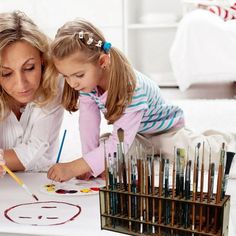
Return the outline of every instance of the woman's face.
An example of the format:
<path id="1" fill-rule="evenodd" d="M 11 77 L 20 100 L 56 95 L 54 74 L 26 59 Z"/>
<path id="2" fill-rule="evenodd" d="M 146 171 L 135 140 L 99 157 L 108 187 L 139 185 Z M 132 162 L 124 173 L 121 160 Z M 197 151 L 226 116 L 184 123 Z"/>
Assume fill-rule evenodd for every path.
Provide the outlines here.
<path id="1" fill-rule="evenodd" d="M 42 73 L 41 68 L 42 62 L 39 50 L 32 46 L 28 43 L 24 41 L 19 41 L 11 44 L 7 46 L 2 50 L 1 59 L 2 59 L 0 67 L 0 85 L 6 93 L 12 97 L 16 101 L 21 104 L 26 104 L 34 100 L 35 94 L 40 84 Z"/>

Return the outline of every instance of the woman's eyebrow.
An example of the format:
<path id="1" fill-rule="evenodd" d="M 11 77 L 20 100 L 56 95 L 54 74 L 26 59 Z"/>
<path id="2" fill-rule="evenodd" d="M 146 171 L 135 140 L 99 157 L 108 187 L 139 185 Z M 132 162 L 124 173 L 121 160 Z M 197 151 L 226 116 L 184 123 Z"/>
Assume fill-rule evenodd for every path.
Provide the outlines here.
<path id="1" fill-rule="evenodd" d="M 22 66 L 23 66 L 29 62 L 30 60 L 34 60 L 36 58 L 32 57 L 30 58 L 29 58 L 24 62 Z M 6 69 L 10 69 L 11 71 L 11 68 L 7 66 L 2 65 L 1 67 L 0 65 L 0 68 Z"/>
<path id="2" fill-rule="evenodd" d="M 28 59 L 23 63 L 22 67 L 23 66 L 29 62 L 30 60 L 34 60 L 36 58 L 32 57 Z"/>

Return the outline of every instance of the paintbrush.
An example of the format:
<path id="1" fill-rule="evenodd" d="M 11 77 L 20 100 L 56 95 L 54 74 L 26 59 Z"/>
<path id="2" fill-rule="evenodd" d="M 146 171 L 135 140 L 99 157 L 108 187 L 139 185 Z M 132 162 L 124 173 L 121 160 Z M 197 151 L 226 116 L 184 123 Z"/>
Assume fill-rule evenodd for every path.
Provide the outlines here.
<path id="1" fill-rule="evenodd" d="M 225 155 L 225 143 L 223 143 L 222 146 L 220 154 L 220 159 L 218 169 L 217 187 L 217 189 L 215 203 L 217 204 L 219 203 L 221 199 L 222 189 L 223 172 L 224 163 Z M 215 227 L 215 232 L 217 232 L 218 226 L 217 227 L 218 215 L 218 210 L 219 209 L 215 208 L 215 221 L 214 219 Z"/>
<path id="2" fill-rule="evenodd" d="M 180 186 L 180 188 L 179 186 L 181 197 L 185 196 L 184 195 L 184 174 L 185 158 L 185 150 L 183 149 L 179 149 L 180 161 L 180 184 L 179 182 Z"/>
<path id="3" fill-rule="evenodd" d="M 210 203 L 211 197 L 211 148 L 210 146 L 209 155 L 209 165 L 208 169 L 209 167 L 208 172 L 208 183 L 207 198 L 207 203 Z M 211 207 L 207 206 L 207 211 L 206 226 L 206 232 L 209 232 L 210 216 L 210 208 Z"/>
<path id="4" fill-rule="evenodd" d="M 149 193 L 150 180 L 149 177 L 150 177 L 149 174 L 149 159 L 148 154 L 145 159 L 145 177 L 144 175 L 145 179 L 145 190 L 144 192 L 147 196 Z M 145 203 L 145 217 L 144 219 L 147 223 L 149 220 L 149 198 L 146 197 L 145 200 L 146 200 Z M 146 230 L 148 233 L 149 229 L 149 225 L 146 225 Z"/>
<path id="5" fill-rule="evenodd" d="M 196 187 L 195 185 L 196 189 L 196 195 L 198 190 L 198 186 L 199 172 L 199 161 L 200 149 L 201 143 L 198 143 L 196 149 L 195 148 L 196 154 Z"/>
<path id="6" fill-rule="evenodd" d="M 110 190 L 113 190 L 113 176 L 112 161 L 111 155 L 109 152 L 108 157 L 108 170 L 109 182 L 109 186 Z M 113 194 L 114 193 L 110 192 L 110 212 L 113 216 L 114 211 L 113 204 Z"/>
<path id="7" fill-rule="evenodd" d="M 209 167 L 208 172 L 208 185 L 207 198 L 207 202 L 209 203 L 211 199 L 211 174 L 212 176 L 211 169 L 211 163 L 212 165 L 211 160 L 211 148 L 210 146 L 209 155 L 209 165 L 208 169 Z"/>
<path id="8" fill-rule="evenodd" d="M 188 200 L 190 199 L 190 193 L 191 177 L 191 160 L 188 160 L 187 163 L 186 167 L 186 171 L 185 188 L 185 199 Z M 185 214 L 184 212 L 185 216 L 185 220 L 184 224 L 185 228 L 188 228 L 189 226 L 189 204 L 187 203 L 185 203 Z"/>
<path id="9" fill-rule="evenodd" d="M 105 180 L 106 190 L 108 190 L 108 175 L 107 160 L 106 152 L 105 143 L 105 139 L 103 140 L 104 144 L 104 159 L 105 173 Z"/>
<path id="10" fill-rule="evenodd" d="M 104 158 L 105 174 L 105 182 L 106 190 L 110 189 L 109 188 L 108 186 L 109 172 L 108 174 L 107 159 L 105 145 L 105 139 L 103 140 L 104 142 Z M 106 204 L 107 206 L 106 213 L 108 213 L 109 215 L 110 211 L 110 207 L 109 196 L 109 192 L 107 192 L 106 195 L 106 200 L 107 204 Z"/>
<path id="11" fill-rule="evenodd" d="M 128 158 L 128 194 L 129 192 L 128 201 L 128 220 L 129 218 L 128 224 L 129 230 L 130 232 L 132 228 L 131 217 L 131 194 L 130 196 L 131 190 L 131 167 L 130 158 Z M 132 159 L 132 156 L 131 157 Z"/>
<path id="12" fill-rule="evenodd" d="M 137 175 L 137 160 L 138 159 L 135 158 L 131 159 L 131 168 L 132 166 L 131 172 L 132 180 L 131 178 L 132 186 L 132 192 L 136 194 L 137 192 L 137 185 L 136 181 Z M 138 211 L 137 202 L 137 197 L 135 196 L 133 196 L 133 201 L 132 206 L 133 208 L 132 213 L 133 211 L 133 216 L 136 220 L 138 216 L 137 209 Z"/>
<path id="13" fill-rule="evenodd" d="M 180 165 L 180 180 L 179 182 L 180 186 L 179 188 L 180 192 L 180 196 L 181 198 L 184 197 L 184 174 L 185 158 L 185 150 L 181 148 L 179 149 Z M 184 207 L 183 209 L 184 203 L 179 202 L 179 222 L 181 226 L 183 225 L 184 217 L 183 218 L 184 212 Z"/>
<path id="14" fill-rule="evenodd" d="M 202 150 L 203 148 L 202 156 L 201 171 L 201 175 L 200 190 L 200 202 L 204 201 L 203 200 L 203 196 L 204 180 L 204 151 L 205 145 L 203 141 L 203 146 Z M 200 232 L 202 229 L 202 213 L 203 207 L 204 206 L 200 205 L 200 211 L 199 215 L 200 213 L 199 219 L 200 217 Z"/>
<path id="15" fill-rule="evenodd" d="M 139 186 L 140 190 L 141 195 L 143 192 L 143 184 L 144 186 L 143 179 L 143 163 L 141 159 L 140 161 L 140 173 L 139 180 L 140 188 Z M 140 221 L 142 222 L 143 220 L 143 199 L 144 198 L 140 197 Z M 143 231 L 143 224 L 144 223 L 140 223 L 140 232 L 142 235 Z"/>
<path id="16" fill-rule="evenodd" d="M 116 190 L 117 190 L 117 155 L 115 151 L 113 154 L 113 168 L 112 166 L 113 170 L 113 189 Z M 117 193 L 113 193 L 114 209 L 114 214 L 117 214 L 118 212 L 118 207 L 119 203 L 118 201 L 118 197 Z"/>
<path id="17" fill-rule="evenodd" d="M 176 163 L 176 197 L 180 195 L 180 150 L 181 149 L 177 148 Z"/>
<path id="18" fill-rule="evenodd" d="M 59 162 L 61 156 L 61 154 L 63 147 L 64 143 L 66 134 L 67 132 L 66 128 L 64 131 L 62 140 L 60 146 L 59 151 L 57 157 L 56 163 L 60 163 Z"/>
<path id="19" fill-rule="evenodd" d="M 211 185 L 210 194 L 210 198 L 213 199 L 213 190 L 214 186 L 215 172 L 215 163 L 211 163 L 211 180 L 210 187 Z"/>
<path id="20" fill-rule="evenodd" d="M 118 158 L 117 163 L 117 167 L 118 175 L 117 173 L 118 181 L 118 186 L 119 190 L 122 190 L 122 168 L 121 155 L 121 151 L 120 146 L 121 145 L 117 144 L 117 154 Z M 122 215 L 124 212 L 123 212 L 124 210 L 123 196 L 124 195 L 120 194 L 118 199 L 119 205 L 119 211 Z"/>
<path id="21" fill-rule="evenodd" d="M 166 159 L 165 162 L 164 171 L 165 175 L 164 173 L 165 179 L 165 189 L 164 193 L 166 199 L 167 198 L 169 197 L 169 159 Z M 165 200 L 166 205 L 165 208 L 165 223 L 166 225 L 170 223 L 170 205 L 168 200 Z"/>
<path id="22" fill-rule="evenodd" d="M 216 199 L 216 203 L 217 205 L 220 201 L 221 200 L 222 188 L 223 173 L 224 164 L 225 156 L 225 143 L 223 143 L 222 146 L 220 156 L 220 160 L 218 170 L 217 187 Z"/>
<path id="23" fill-rule="evenodd" d="M 164 166 L 164 159 L 162 157 L 161 151 L 160 149 L 160 154 L 159 169 L 159 197 L 162 197 L 163 182 Z M 159 199 L 158 219 L 158 223 L 161 224 L 162 222 L 162 201 L 163 200 Z M 159 226 L 159 233 L 160 235 L 160 230 L 161 230 Z"/>
<path id="24" fill-rule="evenodd" d="M 123 187 L 126 192 L 127 190 L 127 180 L 126 167 L 125 158 L 124 141 L 124 130 L 121 128 L 120 127 L 117 131 L 117 133 L 119 141 L 120 154 L 119 158 L 121 161 L 121 174 L 123 178 Z M 127 195 L 122 195 L 123 207 L 123 212 L 125 215 L 128 211 L 127 200 Z"/>
<path id="25" fill-rule="evenodd" d="M 226 155 L 226 166 L 223 180 L 222 193 L 222 199 L 224 198 L 227 186 L 229 175 L 230 170 L 233 158 L 234 158 L 235 154 L 234 152 L 227 152 Z"/>
<path id="26" fill-rule="evenodd" d="M 30 195 L 37 201 L 38 201 L 38 199 L 35 194 L 32 193 L 29 189 L 20 178 L 15 175 L 6 165 L 2 165 L 2 167 L 15 181 L 23 188 L 24 188 L 25 191 Z"/>
<path id="27" fill-rule="evenodd" d="M 126 169 L 125 158 L 124 143 L 124 130 L 121 128 L 120 127 L 117 131 L 117 133 L 119 141 L 119 146 L 121 151 L 120 155 L 121 153 L 121 160 L 123 175 L 123 180 L 124 188 L 127 192 L 127 180 Z"/>
<path id="28" fill-rule="evenodd" d="M 152 175 L 151 173 L 152 179 L 152 184 L 151 182 L 152 188 L 152 194 L 154 197 L 155 193 L 155 169 L 154 154 L 154 147 L 153 150 L 151 162 L 151 169 Z M 152 223 L 155 223 L 155 198 L 152 198 Z M 152 233 L 155 234 L 155 227 L 153 224 L 152 229 Z"/>
<path id="29" fill-rule="evenodd" d="M 190 185 L 191 179 L 190 181 L 191 171 L 190 173 L 191 169 L 191 161 L 189 161 L 189 148 L 188 146 L 187 156 L 185 176 L 185 187 L 184 191 L 185 195 L 185 199 L 188 200 L 190 199 Z M 188 227 L 189 217 L 189 204 L 187 203 L 185 203 L 184 221 L 184 227 L 186 228 Z"/>
<path id="30" fill-rule="evenodd" d="M 196 229 L 195 228 L 195 208 L 196 194 L 197 190 L 196 186 L 197 172 L 197 155 L 200 153 L 197 153 L 197 148 L 199 151 L 200 145 L 200 144 L 199 142 L 195 148 L 194 164 L 193 181 L 193 193 L 192 200 L 194 203 L 192 206 L 192 230 Z"/>
<path id="31" fill-rule="evenodd" d="M 174 223 L 174 213 L 175 207 L 174 200 L 173 200 L 175 196 L 175 168 L 176 152 L 176 147 L 174 147 L 174 158 L 173 167 L 172 182 L 172 208 L 171 212 L 172 210 L 171 216 L 172 214 L 171 219 L 171 224 L 173 227 Z"/>

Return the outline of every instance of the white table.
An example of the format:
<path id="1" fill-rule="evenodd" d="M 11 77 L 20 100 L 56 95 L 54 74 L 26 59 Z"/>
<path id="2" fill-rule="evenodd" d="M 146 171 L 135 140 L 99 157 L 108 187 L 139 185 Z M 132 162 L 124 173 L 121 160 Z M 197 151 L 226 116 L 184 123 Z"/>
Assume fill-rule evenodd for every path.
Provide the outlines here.
<path id="1" fill-rule="evenodd" d="M 97 195 L 83 196 L 75 196 L 71 197 L 65 196 L 55 196 L 48 195 L 40 191 L 40 186 L 51 182 L 46 177 L 46 173 L 16 173 L 21 178 L 34 194 L 38 197 L 40 201 L 62 201 L 78 205 L 81 207 L 81 213 L 75 220 L 65 224 L 56 226 L 35 226 L 21 225 L 13 223 L 4 217 L 4 211 L 11 207 L 19 204 L 33 202 L 32 197 L 28 195 L 25 191 L 14 182 L 10 176 L 6 175 L 4 178 L 0 179 L 0 230 L 0 235 L 28 235 L 64 235 L 62 236 L 71 235 L 97 235 L 95 236 L 104 235 L 122 235 L 117 233 L 104 230 L 101 230 L 100 223 L 99 198 L 98 193 Z M 229 236 L 236 236 L 236 179 L 230 179 L 229 181 L 227 194 L 231 194 L 230 224 L 229 231 Z"/>
<path id="2" fill-rule="evenodd" d="M 16 173 L 22 179 L 29 188 L 39 199 L 39 201 L 62 201 L 81 206 L 81 213 L 76 219 L 63 225 L 51 226 L 39 226 L 21 225 L 13 223 L 4 217 L 4 211 L 13 206 L 20 204 L 33 202 L 33 198 L 29 195 L 8 175 L 4 176 L 4 178 L 0 179 L 0 235 L 64 235 L 97 235 L 95 236 L 104 235 L 119 235 L 118 233 L 102 230 L 100 224 L 99 198 L 99 194 L 87 196 L 53 196 L 45 194 L 40 190 L 40 186 L 52 182 L 46 178 L 46 173 Z"/>

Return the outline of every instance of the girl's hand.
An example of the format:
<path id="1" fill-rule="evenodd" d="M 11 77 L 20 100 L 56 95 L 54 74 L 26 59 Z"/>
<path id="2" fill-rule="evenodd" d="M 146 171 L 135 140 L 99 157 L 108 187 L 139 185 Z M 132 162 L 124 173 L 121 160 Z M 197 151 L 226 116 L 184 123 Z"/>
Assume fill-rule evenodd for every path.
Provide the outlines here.
<path id="1" fill-rule="evenodd" d="M 47 177 L 57 182 L 62 182 L 67 181 L 74 177 L 78 176 L 82 176 L 86 174 L 92 170 L 90 168 L 83 158 L 81 158 L 71 162 L 65 163 L 58 163 L 52 166 L 49 170 L 47 174 Z"/>
<path id="2" fill-rule="evenodd" d="M 76 176 L 77 179 L 84 180 L 89 180 L 92 176 L 90 172 L 88 172 L 82 175 Z"/>
<path id="3" fill-rule="evenodd" d="M 3 168 L 2 165 L 5 165 L 4 152 L 1 148 L 0 150 L 0 177 L 3 177 L 4 176 L 6 172 Z"/>
<path id="4" fill-rule="evenodd" d="M 52 166 L 49 170 L 47 174 L 47 176 L 48 178 L 53 180 L 57 182 L 62 182 L 67 181 L 76 176 L 73 172 L 73 166 L 72 162 L 67 162 L 69 163 L 58 163 Z"/>

